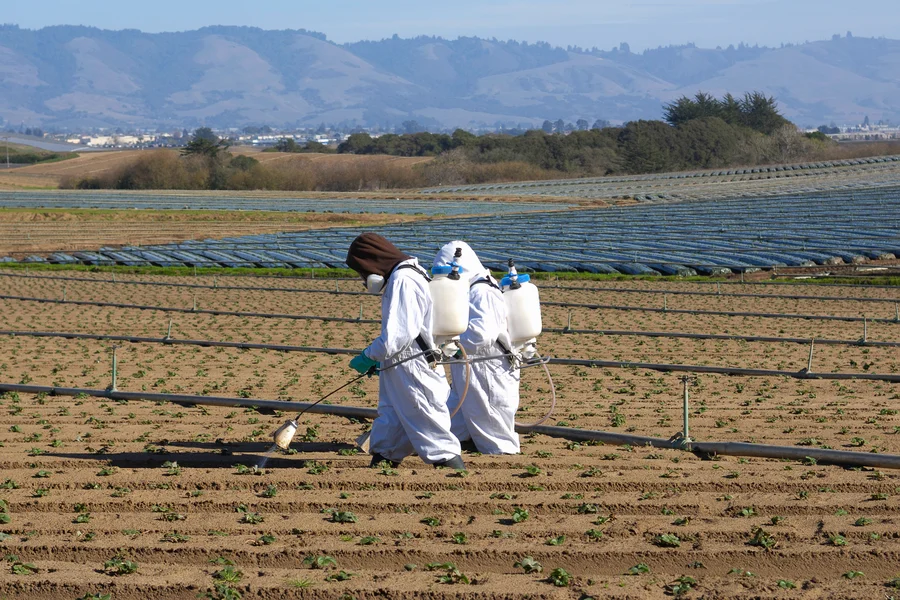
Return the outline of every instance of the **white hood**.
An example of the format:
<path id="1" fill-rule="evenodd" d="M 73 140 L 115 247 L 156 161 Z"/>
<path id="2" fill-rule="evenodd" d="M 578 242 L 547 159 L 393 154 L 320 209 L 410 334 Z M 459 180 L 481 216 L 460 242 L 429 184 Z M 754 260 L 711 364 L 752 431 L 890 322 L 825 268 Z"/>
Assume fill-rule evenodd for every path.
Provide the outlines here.
<path id="1" fill-rule="evenodd" d="M 452 241 L 441 248 L 434 260 L 433 266 L 448 266 L 455 260 L 462 270 L 462 276 L 468 279 L 471 284 L 490 275 L 490 271 L 484 267 L 475 253 L 469 245 L 462 241 Z M 459 259 L 455 259 L 454 256 L 457 248 L 462 249 L 462 254 Z"/>

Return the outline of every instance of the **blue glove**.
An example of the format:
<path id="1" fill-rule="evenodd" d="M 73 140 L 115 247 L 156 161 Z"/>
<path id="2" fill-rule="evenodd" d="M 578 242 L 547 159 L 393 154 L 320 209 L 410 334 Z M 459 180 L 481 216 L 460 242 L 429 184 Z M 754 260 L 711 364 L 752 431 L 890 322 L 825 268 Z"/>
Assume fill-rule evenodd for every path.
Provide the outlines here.
<path id="1" fill-rule="evenodd" d="M 377 368 L 378 363 L 364 354 L 366 353 L 361 353 L 350 361 L 349 366 L 361 374 L 367 374 L 373 369 Z"/>

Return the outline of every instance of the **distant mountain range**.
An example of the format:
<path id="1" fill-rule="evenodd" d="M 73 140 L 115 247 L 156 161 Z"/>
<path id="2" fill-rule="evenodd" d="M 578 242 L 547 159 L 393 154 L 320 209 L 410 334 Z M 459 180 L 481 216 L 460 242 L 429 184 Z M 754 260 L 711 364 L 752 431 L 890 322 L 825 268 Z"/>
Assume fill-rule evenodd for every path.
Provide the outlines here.
<path id="1" fill-rule="evenodd" d="M 777 48 L 740 46 L 711 50 L 688 45 L 631 53 L 625 45 L 610 52 L 473 38 L 450 40 L 435 37 L 397 38 L 337 45 L 318 33 L 301 30 L 273 31 L 242 27 L 208 27 L 196 31 L 150 34 L 134 30 L 112 31 L 72 26 L 50 27 L 35 31 L 0 25 L 0 118 L 8 124 L 79 129 L 108 126 L 208 126 L 341 124 L 392 125 L 413 120 L 429 128 L 538 125 L 546 119 L 623 121 L 662 116 L 661 104 L 701 90 L 717 95 L 758 90 L 777 97 L 784 115 L 801 126 L 856 124 L 864 119 L 900 121 L 900 40 L 848 37 Z"/>

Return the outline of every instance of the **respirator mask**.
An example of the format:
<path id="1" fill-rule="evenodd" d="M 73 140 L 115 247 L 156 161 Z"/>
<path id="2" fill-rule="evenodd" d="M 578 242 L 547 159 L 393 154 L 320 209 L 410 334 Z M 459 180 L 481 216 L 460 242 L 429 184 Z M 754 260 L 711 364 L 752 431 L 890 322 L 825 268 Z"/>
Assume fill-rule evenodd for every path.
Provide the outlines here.
<path id="1" fill-rule="evenodd" d="M 366 292 L 372 294 L 379 294 L 383 290 L 385 283 L 385 279 L 383 276 L 376 274 L 371 274 L 366 277 L 365 284 Z"/>

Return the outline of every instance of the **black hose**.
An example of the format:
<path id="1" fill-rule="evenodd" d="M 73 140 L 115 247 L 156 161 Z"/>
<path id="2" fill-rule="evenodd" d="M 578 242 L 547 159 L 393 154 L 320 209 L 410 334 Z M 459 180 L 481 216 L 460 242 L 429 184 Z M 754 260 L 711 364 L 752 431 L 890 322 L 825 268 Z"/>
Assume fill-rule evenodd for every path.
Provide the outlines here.
<path id="1" fill-rule="evenodd" d="M 823 463 L 852 466 L 900 469 L 900 456 L 887 454 L 744 443 L 730 442 L 693 442 L 686 444 L 682 441 L 601 431 L 542 425 L 528 426 L 516 425 L 516 431 L 520 433 L 534 433 L 576 441 L 597 441 L 608 444 L 669 449 L 686 449 L 705 457 L 719 455 L 748 456 L 765 458 L 802 460 L 808 457 Z M 0 392 L 10 392 L 74 397 L 83 394 L 94 397 L 122 400 L 166 401 L 182 405 L 204 405 L 234 407 L 252 407 L 273 410 L 293 410 L 358 419 L 373 419 L 377 417 L 377 410 L 372 408 L 280 401 L 219 397 L 127 392 L 0 383 Z"/>

